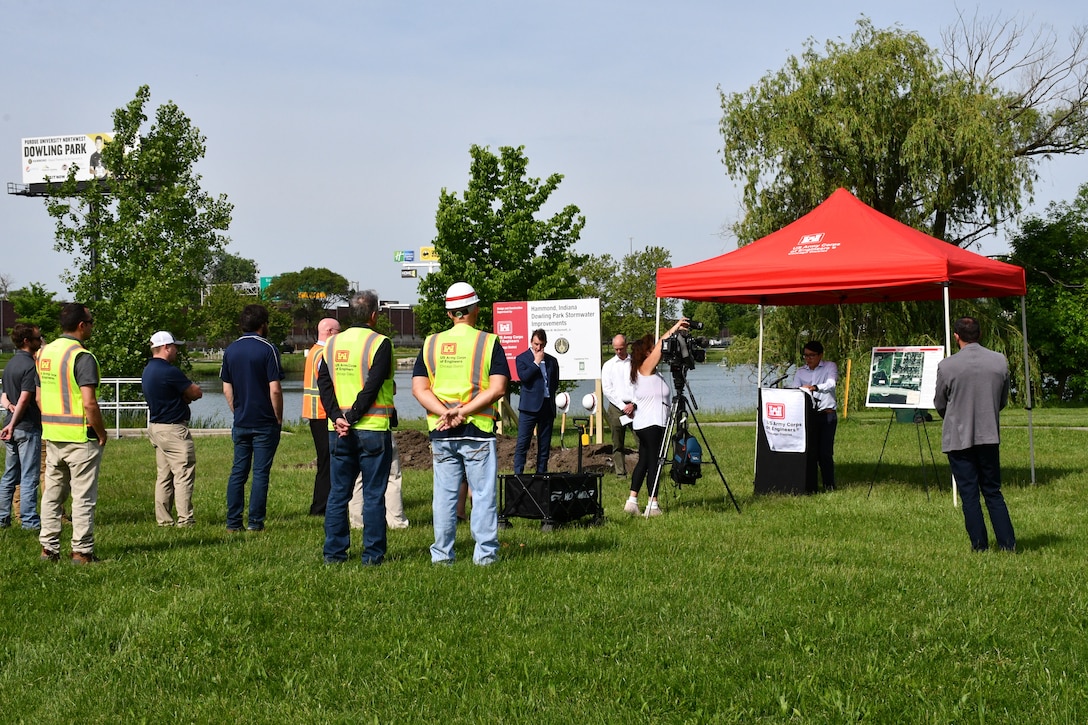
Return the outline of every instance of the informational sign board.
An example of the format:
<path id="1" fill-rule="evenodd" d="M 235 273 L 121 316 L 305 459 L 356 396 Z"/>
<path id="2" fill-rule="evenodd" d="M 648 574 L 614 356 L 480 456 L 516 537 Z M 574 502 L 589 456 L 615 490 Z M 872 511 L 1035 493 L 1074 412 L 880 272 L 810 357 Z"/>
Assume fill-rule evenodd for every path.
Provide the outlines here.
<path id="1" fill-rule="evenodd" d="M 112 133 L 90 133 L 72 135 L 22 138 L 22 184 L 33 184 L 64 181 L 72 168 L 76 168 L 75 180 L 80 181 L 105 178 L 110 174 L 102 162 L 101 153 L 104 145 L 112 141 Z"/>
<path id="2" fill-rule="evenodd" d="M 944 357 L 944 348 L 939 346 L 873 347 L 866 406 L 873 407 L 904 408 L 922 410 L 934 408 L 937 366 Z"/>
<path id="3" fill-rule="evenodd" d="M 424 262 L 438 262 L 439 258 L 434 246 L 426 246 L 424 247 L 420 247 L 420 260 Z"/>
<path id="4" fill-rule="evenodd" d="M 415 254 L 414 250 L 398 250 L 394 252 L 394 261 L 399 263 L 408 262 L 415 262 Z"/>
<path id="5" fill-rule="evenodd" d="M 561 380 L 591 380 L 600 378 L 601 363 L 600 306 L 598 298 L 495 303 L 493 307 L 494 331 L 498 336 L 510 366 L 513 379 L 517 380 L 515 360 L 517 355 L 529 348 L 532 330 L 544 329 L 548 337 L 545 349 L 558 359 Z"/>
<path id="6" fill-rule="evenodd" d="M 414 268 L 402 268 L 400 274 L 401 278 L 417 278 L 418 270 Z"/>

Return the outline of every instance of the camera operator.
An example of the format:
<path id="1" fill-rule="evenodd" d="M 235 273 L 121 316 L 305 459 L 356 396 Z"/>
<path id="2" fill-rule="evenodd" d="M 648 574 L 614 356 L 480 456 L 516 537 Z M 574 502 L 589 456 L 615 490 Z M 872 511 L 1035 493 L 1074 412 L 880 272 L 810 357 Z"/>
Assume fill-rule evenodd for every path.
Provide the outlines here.
<path id="1" fill-rule="evenodd" d="M 658 459 L 666 429 L 671 402 L 671 390 L 667 382 L 655 369 L 661 361 L 662 341 L 689 327 L 688 318 L 682 318 L 660 339 L 655 342 L 649 334 L 635 341 L 632 349 L 631 378 L 634 394 L 633 428 L 639 443 L 638 459 L 633 473 L 629 497 L 623 509 L 627 514 L 636 515 L 640 513 L 638 495 L 644 481 L 649 477 L 651 484 L 657 477 L 659 463 Z M 661 515 L 656 496 L 651 496 L 647 506 L 646 516 Z"/>

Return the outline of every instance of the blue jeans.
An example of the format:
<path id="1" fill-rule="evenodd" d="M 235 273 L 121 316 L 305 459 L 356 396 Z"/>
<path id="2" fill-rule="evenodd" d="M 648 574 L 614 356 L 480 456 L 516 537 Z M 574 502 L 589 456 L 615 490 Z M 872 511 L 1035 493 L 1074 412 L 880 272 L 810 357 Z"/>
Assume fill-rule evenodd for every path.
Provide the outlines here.
<path id="1" fill-rule="evenodd" d="M 473 560 L 477 565 L 488 565 L 498 560 L 497 482 L 497 457 L 495 440 L 435 439 L 431 441 L 433 462 L 433 513 L 435 541 L 430 550 L 433 563 L 452 562 L 455 557 L 454 548 L 457 522 L 456 509 L 461 481 L 467 479 L 472 495 L 470 527 L 475 544 Z"/>
<path id="2" fill-rule="evenodd" d="M 259 530 L 264 528 L 270 471 L 281 434 L 280 426 L 265 428 L 233 428 L 234 459 L 227 485 L 227 515 L 226 528 L 231 529 L 242 529 L 245 498 L 245 484 L 252 466 L 253 474 L 249 506 L 248 529 Z"/>
<path id="3" fill-rule="evenodd" d="M 342 562 L 346 560 L 350 542 L 348 504 L 352 496 L 356 479 L 361 473 L 363 505 L 363 549 L 361 557 L 363 564 L 372 565 L 382 564 L 387 546 L 385 494 L 392 460 L 392 431 L 382 431 L 351 429 L 347 436 L 341 437 L 334 431 L 329 431 L 330 471 L 330 490 L 325 512 L 325 540 L 323 554 L 326 562 Z"/>
<path id="4" fill-rule="evenodd" d="M 20 484 L 20 515 L 23 529 L 40 530 L 40 520 L 37 508 L 37 497 L 41 456 L 42 432 L 29 432 L 15 428 L 11 440 L 5 441 L 6 449 L 6 461 L 4 473 L 0 479 L 0 525 L 7 526 L 11 523 L 13 497 L 16 483 Z"/>
<path id="5" fill-rule="evenodd" d="M 980 497 L 984 498 L 997 543 L 1002 550 L 1015 551 L 1015 536 L 1013 526 L 1000 487 L 1001 482 L 999 448 L 998 444 L 974 446 L 964 450 L 947 452 L 950 467 L 960 495 L 965 525 L 972 547 L 976 551 L 986 550 L 989 545 L 987 531 L 981 508 Z"/>

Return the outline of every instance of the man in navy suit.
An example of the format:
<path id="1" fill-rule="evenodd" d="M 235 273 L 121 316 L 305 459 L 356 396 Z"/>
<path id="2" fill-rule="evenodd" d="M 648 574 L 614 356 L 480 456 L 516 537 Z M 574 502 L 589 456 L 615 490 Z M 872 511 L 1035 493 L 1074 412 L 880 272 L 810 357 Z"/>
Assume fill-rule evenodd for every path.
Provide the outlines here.
<path id="1" fill-rule="evenodd" d="M 535 428 L 537 435 L 537 460 L 536 473 L 546 473 L 550 452 L 550 447 L 555 411 L 555 398 L 559 381 L 559 368 L 557 358 L 544 352 L 547 339 L 546 333 L 542 328 L 532 332 L 530 348 L 516 356 L 516 367 L 521 386 L 519 409 L 518 434 L 514 458 L 514 472 L 519 475 L 523 473 L 528 449 Z"/>

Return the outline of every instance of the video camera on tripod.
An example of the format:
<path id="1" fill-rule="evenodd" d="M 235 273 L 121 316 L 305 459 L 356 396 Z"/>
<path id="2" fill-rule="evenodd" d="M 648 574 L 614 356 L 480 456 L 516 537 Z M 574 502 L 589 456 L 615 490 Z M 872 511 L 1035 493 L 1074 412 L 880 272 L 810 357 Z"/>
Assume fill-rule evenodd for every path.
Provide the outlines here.
<path id="1" fill-rule="evenodd" d="M 694 370 L 695 364 L 705 362 L 706 356 L 706 348 L 709 342 L 706 337 L 697 337 L 692 335 L 690 330 L 702 330 L 705 323 L 689 320 L 687 329 L 681 328 L 673 335 L 661 341 L 661 353 L 662 361 L 668 364 L 674 374 L 686 370 Z"/>

